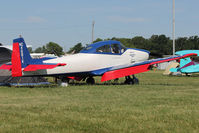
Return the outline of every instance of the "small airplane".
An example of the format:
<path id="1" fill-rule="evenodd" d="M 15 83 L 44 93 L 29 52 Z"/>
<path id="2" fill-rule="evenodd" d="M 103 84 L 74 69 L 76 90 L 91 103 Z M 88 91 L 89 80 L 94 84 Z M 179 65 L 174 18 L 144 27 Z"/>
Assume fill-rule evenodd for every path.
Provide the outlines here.
<path id="1" fill-rule="evenodd" d="M 0 65 L 5 63 L 10 62 L 11 58 L 12 51 L 11 51 L 9 47 L 4 46 L 0 46 Z"/>
<path id="2" fill-rule="evenodd" d="M 173 72 L 179 72 L 183 73 L 187 75 L 191 73 L 198 73 L 199 71 L 199 59 L 198 61 L 199 54 L 199 50 L 181 50 L 183 51 L 178 51 L 174 54 L 179 55 L 183 55 L 193 53 L 197 54 L 197 56 L 195 57 L 186 57 L 188 58 L 181 59 L 177 62 L 179 62 L 179 67 L 175 68 L 171 68 L 170 71 Z"/>
<path id="3" fill-rule="evenodd" d="M 102 82 L 123 77 L 126 77 L 125 84 L 131 84 L 138 83 L 138 79 L 133 75 L 140 73 L 145 72 L 151 69 L 151 67 L 155 64 L 188 57 L 196 54 L 177 55 L 166 58 L 163 58 L 148 60 L 150 52 L 146 50 L 131 48 L 127 48 L 118 41 L 108 40 L 110 41 L 103 41 L 91 44 L 77 54 L 66 56 L 54 58 L 45 58 L 35 59 L 31 58 L 30 54 L 26 46 L 24 39 L 21 37 L 13 40 L 13 50 L 11 59 L 11 63 L 3 64 L 0 69 L 6 69 L 12 71 L 12 77 L 29 76 L 51 76 L 57 78 L 55 79 L 60 79 L 61 83 L 65 84 L 67 86 L 70 78 L 78 81 L 85 80 L 89 84 L 95 84 L 94 76 L 102 76 L 101 81 Z M 133 76 L 133 78 L 130 77 Z"/>

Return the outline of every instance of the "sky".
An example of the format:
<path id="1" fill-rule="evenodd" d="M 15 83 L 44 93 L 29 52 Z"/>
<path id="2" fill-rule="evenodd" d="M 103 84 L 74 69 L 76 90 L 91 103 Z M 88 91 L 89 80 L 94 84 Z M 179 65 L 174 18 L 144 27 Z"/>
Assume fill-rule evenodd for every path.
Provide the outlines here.
<path id="1" fill-rule="evenodd" d="M 71 47 L 80 42 L 84 45 L 91 43 L 92 29 L 92 22 L 95 21 L 94 35 L 94 39 L 99 38 L 105 39 L 114 37 L 125 38 L 132 38 L 136 36 L 141 36 L 148 38 L 155 34 L 157 35 L 164 34 L 169 37 L 172 37 L 172 0 L 0 0 L 0 43 L 7 45 L 11 45 L 13 39 L 17 38 L 21 34 L 28 45 L 32 45 L 33 49 L 44 45 L 51 41 L 57 43 L 63 47 L 66 52 Z M 197 35 L 199 34 L 199 30 L 198 26 L 199 22 L 199 7 L 198 9 L 199 0 L 175 0 L 176 18 L 176 38 L 181 37 L 187 37 Z"/>

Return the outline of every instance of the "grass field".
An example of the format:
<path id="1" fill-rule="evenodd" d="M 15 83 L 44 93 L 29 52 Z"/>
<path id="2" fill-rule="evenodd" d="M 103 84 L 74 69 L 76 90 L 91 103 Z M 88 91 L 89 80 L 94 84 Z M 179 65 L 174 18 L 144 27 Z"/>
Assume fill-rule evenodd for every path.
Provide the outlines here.
<path id="1" fill-rule="evenodd" d="M 199 88 L 198 86 L 199 76 L 186 77 L 164 76 L 162 75 L 162 71 L 152 71 L 136 75 L 140 80 L 140 85 L 107 85 L 101 84 L 90 86 L 83 84 L 72 85 L 66 88 L 54 86 L 29 88 L 21 87 L 22 88 L 10 87 L 0 87 L 0 133 L 7 132 L 11 132 L 46 133 L 51 132 L 56 133 L 67 132 L 71 133 L 76 132 L 80 132 L 93 133 L 97 132 L 102 133 L 114 133 L 121 132 L 128 133 L 132 132 L 141 133 L 152 133 L 156 132 L 161 133 L 168 132 L 187 133 L 189 132 L 194 133 L 199 133 Z"/>

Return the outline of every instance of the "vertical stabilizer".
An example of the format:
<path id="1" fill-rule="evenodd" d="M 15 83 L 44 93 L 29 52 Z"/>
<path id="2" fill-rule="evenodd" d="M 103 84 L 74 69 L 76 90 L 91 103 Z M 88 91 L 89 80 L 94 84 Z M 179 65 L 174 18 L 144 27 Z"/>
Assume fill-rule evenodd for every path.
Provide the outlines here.
<path id="1" fill-rule="evenodd" d="M 13 40 L 13 49 L 11 63 L 12 61 L 12 76 L 14 77 L 18 77 L 22 76 L 22 69 L 29 65 L 29 63 L 30 63 L 32 59 L 28 50 L 26 46 L 25 42 L 23 38 L 18 38 Z"/>
<path id="2" fill-rule="evenodd" d="M 191 60 L 189 56 L 188 58 L 180 59 L 180 67 L 182 67 L 191 62 Z"/>

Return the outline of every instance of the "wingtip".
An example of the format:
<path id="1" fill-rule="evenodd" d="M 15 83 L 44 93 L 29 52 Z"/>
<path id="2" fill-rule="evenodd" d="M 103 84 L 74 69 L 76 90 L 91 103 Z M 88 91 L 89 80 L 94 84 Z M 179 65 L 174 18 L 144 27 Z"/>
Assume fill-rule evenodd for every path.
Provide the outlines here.
<path id="1" fill-rule="evenodd" d="M 195 53 L 191 53 L 189 54 L 183 55 L 183 59 L 184 58 L 192 56 L 197 56 L 199 55 Z"/>

